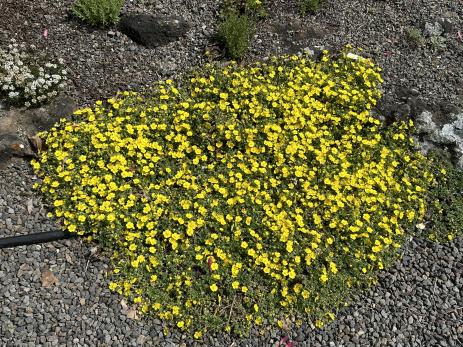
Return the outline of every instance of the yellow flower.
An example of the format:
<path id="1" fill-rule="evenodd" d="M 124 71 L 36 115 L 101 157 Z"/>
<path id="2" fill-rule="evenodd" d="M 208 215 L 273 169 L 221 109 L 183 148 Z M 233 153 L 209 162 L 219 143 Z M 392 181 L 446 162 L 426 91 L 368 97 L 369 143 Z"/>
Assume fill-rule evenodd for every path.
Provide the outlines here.
<path id="1" fill-rule="evenodd" d="M 330 270 L 333 274 L 336 274 L 338 271 L 336 264 L 334 262 L 330 262 L 329 264 Z"/>
<path id="2" fill-rule="evenodd" d="M 62 200 L 57 200 L 54 202 L 54 206 L 57 207 L 59 207 L 64 205 L 64 201 Z"/>
<path id="3" fill-rule="evenodd" d="M 287 241 L 286 245 L 286 249 L 288 253 L 294 252 L 293 251 L 293 242 L 291 241 Z"/>
<path id="4" fill-rule="evenodd" d="M 215 284 L 210 285 L 210 289 L 212 292 L 216 292 L 218 290 L 218 286 L 214 283 Z"/>
<path id="5" fill-rule="evenodd" d="M 320 277 L 320 280 L 323 284 L 327 282 L 328 280 L 328 276 L 326 268 L 327 267 L 323 267 L 322 269 L 322 273 Z"/>

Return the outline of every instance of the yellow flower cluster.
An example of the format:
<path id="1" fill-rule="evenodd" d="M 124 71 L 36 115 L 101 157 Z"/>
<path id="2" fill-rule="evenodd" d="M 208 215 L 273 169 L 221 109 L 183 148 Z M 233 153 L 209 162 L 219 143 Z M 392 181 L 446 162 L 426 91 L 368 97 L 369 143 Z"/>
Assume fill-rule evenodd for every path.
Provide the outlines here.
<path id="1" fill-rule="evenodd" d="M 406 225 L 424 214 L 424 193 L 432 177 L 423 168 L 423 157 L 414 153 L 404 124 L 384 130 L 369 113 L 379 96 L 380 73 L 368 59 L 349 59 L 346 52 L 333 59 L 326 52 L 320 62 L 297 56 L 276 58 L 244 68 L 233 63 L 223 68 L 209 67 L 195 73 L 179 87 L 169 80 L 160 83 L 150 96 L 126 92 L 117 97 L 76 112 L 73 120 L 63 121 L 45 135 L 48 148 L 33 166 L 43 179 L 41 190 L 53 202 L 54 214 L 69 232 L 89 234 L 114 250 L 114 278 L 110 288 L 132 299 L 143 313 L 150 312 L 182 329 L 192 331 L 198 339 L 206 329 L 239 331 L 250 324 L 271 323 L 285 317 L 328 312 L 330 306 L 323 295 L 335 297 L 345 288 L 353 286 L 373 270 L 382 267 L 386 256 L 400 245 Z"/>

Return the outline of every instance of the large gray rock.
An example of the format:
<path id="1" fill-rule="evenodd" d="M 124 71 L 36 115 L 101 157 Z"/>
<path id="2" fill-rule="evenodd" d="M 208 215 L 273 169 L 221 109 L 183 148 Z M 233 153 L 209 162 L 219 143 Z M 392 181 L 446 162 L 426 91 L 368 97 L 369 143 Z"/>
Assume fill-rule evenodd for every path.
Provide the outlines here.
<path id="1" fill-rule="evenodd" d="M 434 37 L 442 35 L 444 33 L 444 29 L 441 24 L 442 23 L 436 22 L 433 23 L 427 22 L 424 24 L 424 28 L 423 32 L 426 37 Z"/>
<path id="2" fill-rule="evenodd" d="M 455 159 L 457 166 L 461 169 L 463 169 L 463 113 L 461 113 L 451 116 L 449 121 L 446 124 L 435 120 L 432 113 L 428 111 L 423 111 L 416 119 L 416 127 L 420 138 L 418 141 L 422 150 L 426 153 L 430 150 L 435 149 L 440 150 L 445 149 L 451 152 L 451 156 Z"/>
<path id="3" fill-rule="evenodd" d="M 64 97 L 59 97 L 54 100 L 50 104 L 45 107 L 40 108 L 26 111 L 28 115 L 30 122 L 34 127 L 31 132 L 44 131 L 49 130 L 54 124 L 62 118 L 67 118 L 71 116 L 77 107 L 76 103 L 73 98 L 62 96 Z"/>
<path id="4" fill-rule="evenodd" d="M 122 16 L 119 25 L 119 29 L 134 41 L 149 48 L 153 48 L 165 45 L 176 40 L 182 36 L 188 31 L 189 27 L 188 23 L 180 17 L 170 16 L 155 16 L 144 14 L 127 14 Z"/>
<path id="5" fill-rule="evenodd" d="M 62 118 L 66 118 L 70 117 L 77 107 L 73 99 L 68 97 L 58 97 L 49 104 L 40 108 L 32 109 L 27 109 L 23 108 L 19 109 L 14 108 L 7 111 L 2 111 L 0 117 L 0 169 L 5 167 L 9 160 L 14 157 L 30 157 L 35 155 L 27 139 L 33 137 L 39 132 L 48 130 L 57 122 Z"/>
<path id="6" fill-rule="evenodd" d="M 8 134 L 21 133 L 25 135 L 32 136 L 41 131 L 47 131 L 57 122 L 62 118 L 66 118 L 72 115 L 72 114 L 77 107 L 75 101 L 69 97 L 58 97 L 49 104 L 39 108 L 31 109 L 21 108 L 19 109 L 13 108 L 5 112 L 3 116 L 0 117 L 0 134 Z"/>

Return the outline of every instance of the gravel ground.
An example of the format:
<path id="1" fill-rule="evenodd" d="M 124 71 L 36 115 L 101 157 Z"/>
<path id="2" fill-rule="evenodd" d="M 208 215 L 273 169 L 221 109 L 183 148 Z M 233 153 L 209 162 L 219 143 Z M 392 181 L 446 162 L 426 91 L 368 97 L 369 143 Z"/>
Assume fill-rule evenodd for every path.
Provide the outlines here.
<path id="1" fill-rule="evenodd" d="M 129 319 L 119 296 L 109 293 L 107 273 L 109 265 L 94 245 L 75 239 L 49 244 L 0 250 L 0 346 L 182 346 L 199 345 L 176 333 L 164 335 L 161 322 Z M 446 48 L 434 49 L 429 43 L 420 49 L 412 49 L 404 40 L 403 32 L 406 26 L 422 27 L 425 22 L 433 22 L 447 11 L 453 11 L 459 18 L 456 25 L 463 31 L 463 7 L 460 0 L 327 0 L 317 15 L 298 20 L 295 0 L 273 0 L 266 19 L 257 28 L 247 61 L 279 53 L 291 52 L 319 45 L 329 48 L 338 48 L 349 42 L 364 48 L 366 54 L 372 56 L 384 70 L 386 96 L 394 101 L 400 99 L 403 88 L 415 88 L 424 100 L 435 107 L 463 106 L 463 45 L 454 34 L 444 34 Z M 249 339 L 236 340 L 227 336 L 218 336 L 204 342 L 203 346 L 275 346 L 286 334 L 296 346 L 463 346 L 463 300 L 461 292 L 463 281 L 463 240 L 459 239 L 440 245 L 417 239 L 411 241 L 404 251 L 403 259 L 381 275 L 380 283 L 367 292 L 355 298 L 353 304 L 341 311 L 335 322 L 321 330 L 306 326 L 289 332 L 269 331 L 262 335 L 254 332 Z M 68 0 L 0 0 L 0 45 L 12 37 L 65 59 L 72 81 L 66 92 L 83 105 L 114 94 L 118 89 L 142 88 L 161 78 L 171 77 L 203 62 L 203 52 L 214 29 L 219 1 L 188 0 L 128 1 L 125 10 L 136 11 L 152 10 L 164 14 L 174 12 L 189 21 L 192 28 L 186 37 L 165 47 L 149 50 L 135 45 L 114 29 L 98 30 L 83 27 L 67 17 Z M 0 236 L 54 230 L 60 228 L 46 216 L 46 208 L 31 188 L 35 178 L 26 162 L 14 161 L 0 173 Z M 41 37 L 45 27 L 49 32 L 48 39 Z"/>

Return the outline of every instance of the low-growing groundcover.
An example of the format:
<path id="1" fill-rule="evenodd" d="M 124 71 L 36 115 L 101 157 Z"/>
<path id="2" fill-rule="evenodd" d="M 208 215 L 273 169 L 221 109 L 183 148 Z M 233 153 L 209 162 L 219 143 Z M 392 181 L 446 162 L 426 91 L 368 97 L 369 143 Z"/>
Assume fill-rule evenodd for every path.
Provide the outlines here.
<path id="1" fill-rule="evenodd" d="M 110 288 L 132 300 L 142 312 L 152 314 L 200 338 L 205 331 L 230 331 L 243 334 L 250 325 L 276 324 L 282 327 L 289 320 L 315 319 L 318 326 L 333 318 L 332 310 L 344 302 L 351 289 L 371 280 L 375 271 L 384 267 L 401 244 L 408 227 L 424 216 L 426 191 L 433 178 L 423 157 L 414 151 L 407 123 L 383 129 L 379 121 L 369 115 L 380 94 L 380 72 L 370 60 L 348 56 L 346 51 L 335 57 L 325 53 L 320 62 L 315 62 L 304 56 L 286 56 L 244 67 L 233 63 L 225 67 L 210 66 L 195 72 L 180 86 L 169 80 L 159 83 L 152 94 L 146 95 L 125 92 L 112 99 L 78 111 L 72 120 L 63 120 L 47 134 L 42 134 L 48 147 L 32 165 L 43 179 L 40 189 L 54 206 L 54 214 L 69 232 L 90 235 L 113 252 L 114 272 Z"/>

